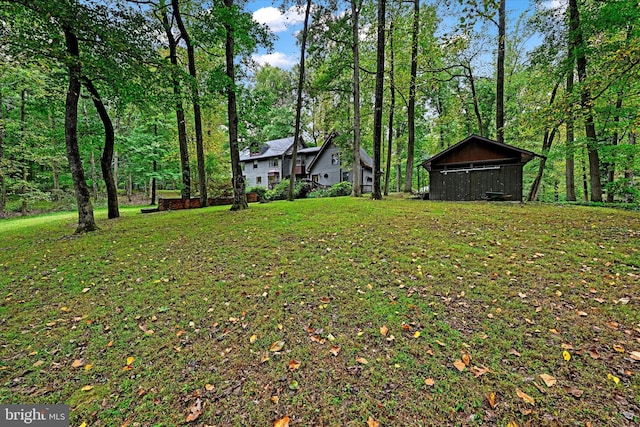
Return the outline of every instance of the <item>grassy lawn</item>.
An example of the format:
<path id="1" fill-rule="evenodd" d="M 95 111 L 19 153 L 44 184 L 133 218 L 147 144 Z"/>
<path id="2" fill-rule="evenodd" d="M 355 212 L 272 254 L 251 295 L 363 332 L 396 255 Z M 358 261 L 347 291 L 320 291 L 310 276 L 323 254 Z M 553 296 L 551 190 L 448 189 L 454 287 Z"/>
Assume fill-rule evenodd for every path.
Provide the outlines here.
<path id="1" fill-rule="evenodd" d="M 335 198 L 252 204 L 248 211 L 231 213 L 224 207 L 140 215 L 138 210 L 123 209 L 123 217 L 111 221 L 98 212 L 99 232 L 73 237 L 75 214 L 0 221 L 0 403 L 70 403 L 73 426 L 174 426 L 186 424 L 202 426 L 269 426 L 287 415 L 296 426 L 366 426 L 369 418 L 385 426 L 498 425 L 626 426 L 640 423 L 640 213 L 597 208 L 505 203 L 444 203 L 391 198 L 377 203 L 369 199 Z"/>

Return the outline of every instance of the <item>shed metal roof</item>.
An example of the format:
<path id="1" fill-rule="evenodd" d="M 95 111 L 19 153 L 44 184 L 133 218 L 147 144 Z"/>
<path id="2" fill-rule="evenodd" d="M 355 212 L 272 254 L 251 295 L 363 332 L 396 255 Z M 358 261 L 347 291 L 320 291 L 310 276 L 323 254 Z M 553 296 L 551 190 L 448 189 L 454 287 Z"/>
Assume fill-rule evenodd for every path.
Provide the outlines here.
<path id="1" fill-rule="evenodd" d="M 528 162 L 535 156 L 541 157 L 541 156 L 530 151 L 513 146 L 493 140 L 476 135 L 471 135 L 466 138 L 426 160 L 421 163 L 421 166 L 430 171 L 433 165 L 453 154 L 458 151 L 464 150 L 465 146 L 474 143 L 480 143 L 486 146 L 499 149 L 501 151 L 509 153 L 521 163 L 523 164 Z M 491 162 L 486 160 L 482 162 Z"/>

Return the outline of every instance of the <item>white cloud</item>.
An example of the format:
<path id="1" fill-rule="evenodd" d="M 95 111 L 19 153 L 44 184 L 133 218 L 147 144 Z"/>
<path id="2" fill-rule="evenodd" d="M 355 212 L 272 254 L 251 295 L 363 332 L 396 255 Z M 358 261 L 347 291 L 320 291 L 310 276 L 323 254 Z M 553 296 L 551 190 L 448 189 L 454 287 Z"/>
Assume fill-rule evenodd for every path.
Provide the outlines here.
<path id="1" fill-rule="evenodd" d="M 274 67 L 285 68 L 290 68 L 297 64 L 298 60 L 294 56 L 285 54 L 281 52 L 275 52 L 270 54 L 254 55 L 252 57 L 253 60 L 261 65 L 269 64 Z"/>
<path id="2" fill-rule="evenodd" d="M 550 10 L 555 10 L 561 12 L 565 12 L 568 6 L 567 1 L 565 0 L 548 0 L 544 2 L 543 1 L 542 7 L 543 9 Z"/>
<path id="3" fill-rule="evenodd" d="M 279 9 L 272 7 L 266 7 L 256 10 L 253 14 L 253 18 L 256 22 L 267 25 L 273 33 L 283 32 L 287 30 L 289 26 L 301 23 L 304 21 L 304 14 L 302 8 L 293 6 L 283 13 Z"/>

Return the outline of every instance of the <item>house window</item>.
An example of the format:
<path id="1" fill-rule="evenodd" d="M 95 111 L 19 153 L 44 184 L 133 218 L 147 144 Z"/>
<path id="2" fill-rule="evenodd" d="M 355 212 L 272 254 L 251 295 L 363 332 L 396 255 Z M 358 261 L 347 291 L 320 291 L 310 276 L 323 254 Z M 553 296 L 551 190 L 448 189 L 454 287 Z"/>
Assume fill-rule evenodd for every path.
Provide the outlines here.
<path id="1" fill-rule="evenodd" d="M 257 169 L 258 167 L 258 162 L 259 161 L 255 160 L 253 162 L 253 169 Z"/>
<path id="2" fill-rule="evenodd" d="M 319 175 L 315 174 L 313 175 L 312 176 L 312 181 L 318 183 L 319 181 Z"/>
<path id="3" fill-rule="evenodd" d="M 256 184 L 258 185 L 262 184 L 262 177 L 258 176 L 257 178 L 256 176 Z"/>
<path id="4" fill-rule="evenodd" d="M 340 157 L 338 153 L 333 153 L 331 157 L 331 161 L 332 165 L 339 165 L 340 163 Z"/>
<path id="5" fill-rule="evenodd" d="M 271 166 L 276 167 L 279 165 L 278 159 L 276 158 L 277 159 L 273 159 L 271 163 Z"/>

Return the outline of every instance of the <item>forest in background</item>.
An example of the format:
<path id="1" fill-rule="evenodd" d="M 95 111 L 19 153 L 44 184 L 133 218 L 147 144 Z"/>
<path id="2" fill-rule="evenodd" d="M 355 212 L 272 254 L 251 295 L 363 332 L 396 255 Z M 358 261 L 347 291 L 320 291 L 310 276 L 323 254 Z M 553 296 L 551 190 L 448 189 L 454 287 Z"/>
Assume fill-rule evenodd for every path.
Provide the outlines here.
<path id="1" fill-rule="evenodd" d="M 272 37 L 266 26 L 256 23 L 243 2 L 226 1 L 173 0 L 0 0 L 0 214 L 10 209 L 27 211 L 40 201 L 66 201 L 87 218 L 95 203 L 109 203 L 109 217 L 117 217 L 118 194 L 151 193 L 152 187 L 181 190 L 182 197 L 230 195 L 245 191 L 239 168 L 237 149 L 295 134 L 298 87 L 301 95 L 300 132 L 307 143 L 320 144 L 327 133 L 338 132 L 345 163 L 353 162 L 354 145 L 364 147 L 378 163 L 379 186 L 386 191 L 414 191 L 427 183 L 418 181 L 417 164 L 472 133 L 495 139 L 545 155 L 546 159 L 529 163 L 525 169 L 525 188 L 531 201 L 575 200 L 638 203 L 640 155 L 636 140 L 639 117 L 640 9 L 637 2 L 581 0 L 531 2 L 531 10 L 516 20 L 509 14 L 510 0 L 366 1 L 284 2 L 282 8 L 310 6 L 308 31 L 300 32 L 298 41 L 305 40 L 304 73 L 299 65 L 290 70 L 254 63 L 250 58 L 259 46 L 271 47 Z"/>

